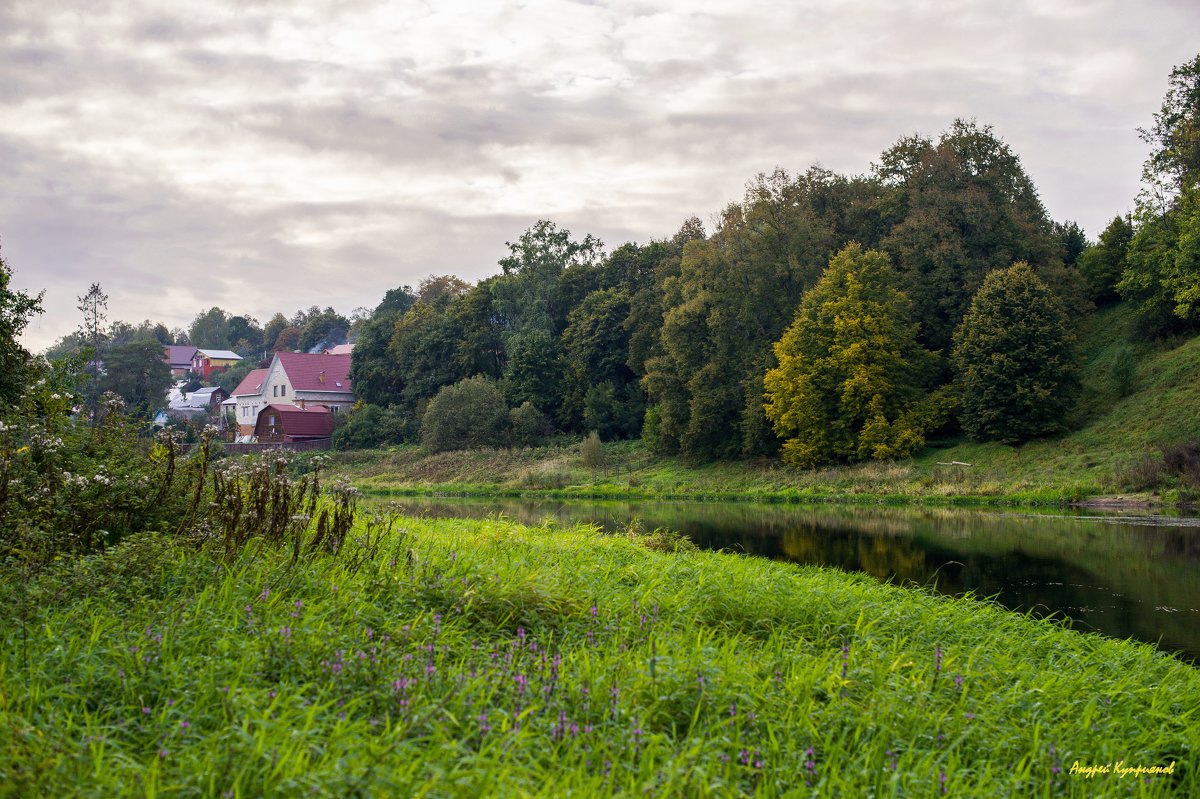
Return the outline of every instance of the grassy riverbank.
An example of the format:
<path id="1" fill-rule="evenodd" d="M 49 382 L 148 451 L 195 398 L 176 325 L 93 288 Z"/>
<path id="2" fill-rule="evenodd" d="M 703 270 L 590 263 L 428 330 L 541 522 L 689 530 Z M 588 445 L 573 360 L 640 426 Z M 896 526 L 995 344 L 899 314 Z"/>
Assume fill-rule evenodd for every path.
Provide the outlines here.
<path id="1" fill-rule="evenodd" d="M 290 553 L 255 543 L 230 566 L 206 552 L 142 535 L 109 552 L 27 581 L 0 580 L 5 645 L 0 667 L 0 796 L 519 795 L 778 795 L 782 794 L 1011 796 L 1184 795 L 1200 790 L 1200 672 L 1149 647 L 1080 634 L 979 603 L 882 585 L 866 577 L 714 553 L 657 551 L 641 542 L 579 529 L 524 528 L 501 520 L 479 522 L 403 519 L 383 537 L 288 567 Z M 1174 774 L 1150 778 L 1070 774 L 1075 765 L 1171 766 Z"/>
<path id="2" fill-rule="evenodd" d="M 804 471 L 789 469 L 774 459 L 691 465 L 678 458 L 655 456 L 637 441 L 607 445 L 607 465 L 597 470 L 587 466 L 574 442 L 538 448 L 428 454 L 416 447 L 335 453 L 336 467 L 363 489 L 376 493 L 445 493 L 600 498 L 609 497 L 712 499 L 881 501 L 939 504 L 1054 504 L 1116 496 L 1127 502 L 1173 503 L 1195 501 L 1200 474 L 1180 473 L 1164 462 L 1163 451 L 1200 438 L 1200 338 L 1148 343 L 1136 334 L 1130 309 L 1120 306 L 1097 313 L 1081 346 L 1085 354 L 1084 397 L 1071 420 L 1072 432 L 1061 437 L 1013 446 L 991 443 L 954 442 L 924 451 L 911 460 Z M 971 466 L 941 465 L 954 461 Z M 1133 370 L 1123 373 L 1122 362 Z"/>

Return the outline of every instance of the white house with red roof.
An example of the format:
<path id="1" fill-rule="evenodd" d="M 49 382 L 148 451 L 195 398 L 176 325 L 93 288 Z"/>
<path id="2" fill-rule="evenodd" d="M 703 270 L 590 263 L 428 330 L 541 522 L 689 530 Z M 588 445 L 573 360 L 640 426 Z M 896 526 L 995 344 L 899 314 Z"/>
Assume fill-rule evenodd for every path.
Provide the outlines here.
<path id="1" fill-rule="evenodd" d="M 231 396 L 237 402 L 235 410 L 239 432 L 243 435 L 254 435 L 260 411 L 268 405 L 288 405 L 303 408 L 323 406 L 334 414 L 348 410 L 355 402 L 350 375 L 351 356 L 282 352 L 276 352 L 268 368 L 252 370 L 241 382 Z"/>

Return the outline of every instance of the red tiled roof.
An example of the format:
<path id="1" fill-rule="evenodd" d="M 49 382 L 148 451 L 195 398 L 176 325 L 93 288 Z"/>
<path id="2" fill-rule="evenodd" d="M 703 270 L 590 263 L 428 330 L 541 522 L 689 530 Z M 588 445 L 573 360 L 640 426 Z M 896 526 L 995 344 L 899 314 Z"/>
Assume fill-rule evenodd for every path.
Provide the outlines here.
<path id="1" fill-rule="evenodd" d="M 326 406 L 319 405 L 302 408 L 293 405 L 269 404 L 259 412 L 256 431 L 262 426 L 263 414 L 276 413 L 279 418 L 279 422 L 283 435 L 287 438 L 327 438 L 331 436 L 334 428 L 334 416 Z"/>
<path id="2" fill-rule="evenodd" d="M 291 384 L 294 391 L 317 391 L 348 392 L 352 391 L 352 384 L 349 378 L 351 355 L 335 355 L 277 352 L 276 356 L 279 360 Z"/>
<path id="3" fill-rule="evenodd" d="M 238 385 L 230 395 L 232 397 L 260 393 L 261 387 L 267 376 L 269 370 L 265 368 L 252 370 Z"/>

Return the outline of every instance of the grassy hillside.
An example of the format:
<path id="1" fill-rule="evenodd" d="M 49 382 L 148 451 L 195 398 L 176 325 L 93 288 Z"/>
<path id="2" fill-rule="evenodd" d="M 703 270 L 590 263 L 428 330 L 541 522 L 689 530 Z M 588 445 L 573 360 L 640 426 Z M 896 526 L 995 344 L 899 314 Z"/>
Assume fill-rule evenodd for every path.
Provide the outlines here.
<path id="1" fill-rule="evenodd" d="M 656 796 L 803 795 L 1004 796 L 1193 795 L 1200 790 L 1200 672 L 1145 645 L 1114 641 L 1011 614 L 989 604 L 879 584 L 870 578 L 731 555 L 694 552 L 577 529 L 529 528 L 502 521 L 401 520 L 390 530 L 290 566 L 290 551 L 254 542 L 229 564 L 208 549 L 140 535 L 107 553 L 46 571 L 31 581 L 0 573 L 0 796 Z M 1172 769 L 1168 775 L 1120 777 L 1116 763 Z M 1087 778 L 1077 770 L 1107 766 L 1111 772 Z"/>
<path id="2" fill-rule="evenodd" d="M 1072 433 L 1019 446 L 962 442 L 928 448 L 913 460 L 799 472 L 772 460 L 695 465 L 676 458 L 651 456 L 639 443 L 608 444 L 608 466 L 596 471 L 585 466 L 577 445 L 567 444 L 543 448 L 426 454 L 417 447 L 335 454 L 336 464 L 363 488 L 374 491 L 436 491 L 470 493 L 542 493 L 560 496 L 726 497 L 743 496 L 765 499 L 850 498 L 866 496 L 904 501 L 962 501 L 1052 503 L 1110 494 L 1149 496 L 1166 489 L 1168 500 L 1190 497 L 1194 486 L 1158 472 L 1159 450 L 1165 445 L 1200 441 L 1200 337 L 1159 342 L 1139 339 L 1130 308 L 1118 306 L 1095 313 L 1079 342 L 1084 356 L 1083 397 L 1071 420 Z M 970 463 L 970 467 L 938 465 L 954 461 Z M 1122 361 L 1130 367 L 1126 377 L 1119 375 Z"/>

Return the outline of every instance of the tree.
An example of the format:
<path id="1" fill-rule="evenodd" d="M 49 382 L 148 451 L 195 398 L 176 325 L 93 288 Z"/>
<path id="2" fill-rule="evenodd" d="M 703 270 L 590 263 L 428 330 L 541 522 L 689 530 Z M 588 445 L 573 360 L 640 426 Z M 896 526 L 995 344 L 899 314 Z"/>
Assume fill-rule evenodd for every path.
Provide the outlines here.
<path id="1" fill-rule="evenodd" d="M 822 170 L 814 169 L 795 177 L 781 170 L 750 182 L 743 202 L 726 207 L 717 230 L 708 240 L 689 239 L 684 246 L 678 276 L 663 281 L 663 312 L 658 352 L 645 361 L 644 388 L 653 406 L 647 413 L 645 434 L 656 451 L 679 451 L 691 459 L 715 459 L 767 454 L 776 446 L 763 417 L 762 377 L 769 364 L 772 343 L 786 330 L 804 291 L 814 284 L 837 247 L 842 203 L 835 199 L 850 191 L 850 183 Z"/>
<path id="2" fill-rule="evenodd" d="M 433 452 L 503 445 L 509 414 L 502 392 L 492 381 L 480 376 L 465 379 L 444 388 L 429 402 L 421 419 L 421 441 L 424 446 Z"/>
<path id="3" fill-rule="evenodd" d="M 190 344 L 199 348 L 222 349 L 230 349 L 229 331 L 230 314 L 218 307 L 214 306 L 207 310 L 200 313 L 193 319 L 188 332 Z"/>
<path id="4" fill-rule="evenodd" d="M 306 352 L 318 352 L 333 346 L 346 343 L 350 325 L 349 319 L 327 306 L 323 311 L 309 314 L 302 328 L 297 347 Z"/>
<path id="5" fill-rule="evenodd" d="M 396 402 L 403 385 L 403 380 L 388 353 L 389 343 L 395 331 L 397 323 L 415 302 L 415 297 L 410 287 L 402 286 L 388 291 L 381 302 L 360 326 L 355 346 L 350 375 L 354 383 L 356 396 L 372 405 L 384 406 Z"/>
<path id="6" fill-rule="evenodd" d="M 1142 326 L 1157 335 L 1200 324 L 1200 55 L 1172 71 L 1164 103 L 1151 128 L 1140 133 L 1153 149 L 1143 169 L 1144 184 L 1134 215 L 1134 232 L 1117 292 L 1136 303 Z"/>
<path id="7" fill-rule="evenodd" d="M 282 313 L 276 312 L 267 322 L 263 327 L 261 339 L 264 350 L 277 351 L 274 346 L 280 335 L 284 330 L 290 326 L 287 318 Z"/>
<path id="8" fill-rule="evenodd" d="M 229 318 L 227 329 L 227 337 L 230 349 L 256 361 L 263 350 L 263 331 L 255 318 L 245 315 L 236 315 Z"/>
<path id="9" fill-rule="evenodd" d="M 836 254 L 814 288 L 805 294 L 795 319 L 774 347 L 779 366 L 765 373 L 766 415 L 784 442 L 783 457 L 788 464 L 807 468 L 821 463 L 894 458 L 910 454 L 924 444 L 922 434 L 906 416 L 922 396 L 922 378 L 927 374 L 929 355 L 916 344 L 916 325 L 910 321 L 911 307 L 886 254 L 852 243 Z"/>
<path id="10" fill-rule="evenodd" d="M 510 440 L 513 447 L 532 447 L 542 442 L 552 431 L 552 427 L 548 419 L 530 403 L 527 401 L 509 411 Z"/>
<path id="11" fill-rule="evenodd" d="M 974 439 L 1015 443 L 1061 431 L 1064 418 L 1079 393 L 1079 362 L 1062 302 L 1026 263 L 1019 262 L 1009 268 L 988 274 L 955 335 L 953 363 L 962 391 L 960 417 L 964 430 Z"/>
<path id="12" fill-rule="evenodd" d="M 901 279 L 901 287 L 913 302 L 921 341 L 931 349 L 948 350 L 955 329 L 987 273 L 1022 260 L 1041 270 L 1062 270 L 1061 249 L 1032 180 L 1025 172 L 1017 155 L 987 126 L 959 119 L 936 142 L 920 136 L 903 139 L 883 154 L 874 174 L 886 189 L 877 204 L 889 230 L 880 245 L 891 255 Z M 1069 273 L 1056 272 L 1055 278 L 1066 296 L 1078 290 Z"/>
<path id="13" fill-rule="evenodd" d="M 281 330 L 272 345 L 272 352 L 278 352 L 282 351 L 289 352 L 298 349 L 302 333 L 300 328 L 293 326 L 288 326 Z"/>
<path id="14" fill-rule="evenodd" d="M 111 346 L 105 354 L 105 372 L 101 382 L 103 390 L 115 393 L 125 400 L 127 410 L 132 415 L 147 417 L 165 404 L 167 391 L 173 380 L 169 365 L 164 361 L 162 344 L 155 339 L 143 338 L 128 343 Z"/>
<path id="15" fill-rule="evenodd" d="M 1133 237 L 1133 227 L 1130 217 L 1116 216 L 1100 235 L 1097 243 L 1086 248 L 1080 256 L 1078 263 L 1079 270 L 1088 283 L 1094 301 L 1098 303 L 1107 303 L 1116 300 L 1118 296 L 1116 287 L 1121 280 L 1126 265 L 1128 250 Z"/>
<path id="16" fill-rule="evenodd" d="M 635 436 L 640 430 L 640 418 L 644 409 L 644 398 L 636 382 L 636 376 L 627 364 L 629 348 L 629 330 L 626 324 L 629 313 L 629 295 L 624 289 L 610 288 L 592 292 L 568 314 L 568 325 L 562 336 L 566 369 L 563 393 L 563 421 L 576 430 L 585 412 L 585 398 L 593 395 L 593 412 L 599 409 L 600 398 L 594 390 L 602 385 L 607 387 L 603 422 L 588 422 L 588 426 L 607 439 Z M 626 398 L 632 403 L 630 408 L 618 407 Z"/>
<path id="17" fill-rule="evenodd" d="M 78 309 L 83 313 L 83 321 L 77 336 L 85 344 L 88 362 L 84 370 L 89 377 L 86 399 L 91 420 L 94 425 L 98 420 L 102 348 L 107 338 L 105 327 L 108 296 L 102 289 L 99 283 L 93 283 L 85 294 L 77 298 L 79 302 Z"/>
<path id="18" fill-rule="evenodd" d="M 29 322 L 32 315 L 42 313 L 41 303 L 44 292 L 40 292 L 35 296 L 11 288 L 12 271 L 0 257 L 0 408 L 9 407 L 20 397 L 30 374 L 31 355 L 19 342 L 20 335 Z"/>
<path id="19" fill-rule="evenodd" d="M 602 252 L 602 242 L 588 234 L 582 241 L 573 241 L 569 230 L 560 229 L 551 221 L 541 220 L 523 234 L 517 242 L 507 242 L 510 254 L 499 261 L 504 276 L 492 286 L 497 310 L 505 320 L 508 329 L 517 332 L 540 330 L 553 336 L 559 335 L 565 326 L 567 313 L 584 296 L 596 287 L 591 281 Z"/>
<path id="20" fill-rule="evenodd" d="M 359 401 L 350 411 L 344 423 L 337 427 L 333 436 L 333 445 L 338 449 L 365 449 L 400 443 L 413 437 L 415 431 L 412 417 L 396 406 L 384 407 L 366 404 Z"/>
<path id="21" fill-rule="evenodd" d="M 1139 129 L 1140 137 L 1153 148 L 1143 170 L 1145 186 L 1144 202 L 1153 206 L 1161 213 L 1169 209 L 1173 197 L 1188 187 L 1194 187 L 1200 178 L 1200 53 L 1191 60 L 1174 68 L 1168 78 L 1168 88 L 1160 111 L 1154 115 L 1154 124 L 1148 129 Z"/>

